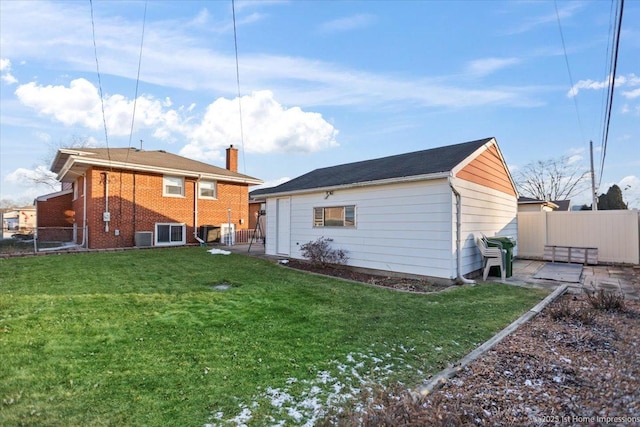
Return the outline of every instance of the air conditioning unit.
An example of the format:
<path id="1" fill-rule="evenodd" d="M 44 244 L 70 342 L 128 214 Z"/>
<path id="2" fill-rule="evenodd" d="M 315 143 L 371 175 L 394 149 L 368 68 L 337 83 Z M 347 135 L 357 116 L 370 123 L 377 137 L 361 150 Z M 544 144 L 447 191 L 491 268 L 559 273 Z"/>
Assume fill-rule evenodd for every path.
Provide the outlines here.
<path id="1" fill-rule="evenodd" d="M 223 223 L 219 226 L 221 227 L 220 232 L 221 232 L 220 239 L 220 243 L 227 245 L 235 245 L 235 223 Z"/>
<path id="2" fill-rule="evenodd" d="M 140 232 L 136 232 L 135 235 L 135 246 L 138 247 L 149 247 L 153 246 L 153 232 L 149 231 L 142 231 Z"/>

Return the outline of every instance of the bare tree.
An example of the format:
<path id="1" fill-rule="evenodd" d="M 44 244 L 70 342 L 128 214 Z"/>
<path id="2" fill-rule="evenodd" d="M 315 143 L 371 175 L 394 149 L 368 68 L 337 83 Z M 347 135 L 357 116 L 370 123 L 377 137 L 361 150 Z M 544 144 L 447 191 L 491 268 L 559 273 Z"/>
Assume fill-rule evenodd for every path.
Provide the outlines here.
<path id="1" fill-rule="evenodd" d="M 543 200 L 560 200 L 569 199 L 573 196 L 587 189 L 589 184 L 589 171 L 578 165 L 571 163 L 568 157 L 564 156 L 556 159 L 540 160 L 529 163 L 515 174 L 515 178 L 516 184 L 521 195 Z"/>
<path id="2" fill-rule="evenodd" d="M 59 141 L 57 144 L 49 144 L 48 153 L 41 161 L 42 164 L 29 171 L 25 174 L 24 179 L 34 185 L 45 185 L 55 191 L 59 189 L 59 183 L 56 178 L 56 175 L 48 169 L 56 155 L 59 149 L 66 148 L 86 148 L 95 146 L 94 142 L 88 138 L 75 135 L 73 135 L 68 142 Z"/>

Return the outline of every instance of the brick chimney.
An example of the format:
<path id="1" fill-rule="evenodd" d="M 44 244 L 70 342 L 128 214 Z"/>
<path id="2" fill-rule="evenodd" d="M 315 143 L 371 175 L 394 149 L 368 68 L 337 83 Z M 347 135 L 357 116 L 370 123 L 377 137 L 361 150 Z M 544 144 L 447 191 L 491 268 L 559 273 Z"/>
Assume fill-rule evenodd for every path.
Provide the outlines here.
<path id="1" fill-rule="evenodd" d="M 230 146 L 230 147 L 226 149 L 226 169 L 231 170 L 229 171 L 237 172 L 238 164 L 238 150 L 231 145 Z"/>

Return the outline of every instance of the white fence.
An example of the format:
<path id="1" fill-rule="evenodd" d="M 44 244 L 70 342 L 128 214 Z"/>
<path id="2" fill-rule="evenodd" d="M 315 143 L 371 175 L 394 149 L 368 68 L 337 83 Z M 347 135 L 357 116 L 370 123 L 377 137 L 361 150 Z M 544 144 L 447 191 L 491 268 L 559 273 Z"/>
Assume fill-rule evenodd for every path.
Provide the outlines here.
<path id="1" fill-rule="evenodd" d="M 598 248 L 598 261 L 608 263 L 621 263 L 640 264 L 640 213 L 636 210 L 608 210 L 610 211 L 528 212 L 518 212 L 518 256 L 524 258 L 543 258 L 545 245 Z"/>
<path id="2" fill-rule="evenodd" d="M 256 229 L 244 229 L 240 230 L 236 230 L 235 235 L 235 244 L 243 244 L 251 242 L 256 232 Z M 256 241 L 262 243 L 263 236 L 259 232 L 256 236 Z"/>

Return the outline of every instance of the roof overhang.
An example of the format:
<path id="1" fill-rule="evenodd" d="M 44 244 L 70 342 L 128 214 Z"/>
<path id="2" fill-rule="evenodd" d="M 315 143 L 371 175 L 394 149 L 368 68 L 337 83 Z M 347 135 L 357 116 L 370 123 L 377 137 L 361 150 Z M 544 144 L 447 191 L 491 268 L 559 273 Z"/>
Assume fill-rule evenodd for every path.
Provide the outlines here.
<path id="1" fill-rule="evenodd" d="M 71 194 L 73 190 L 69 189 L 68 190 L 64 190 L 40 196 L 38 196 L 35 200 L 39 202 L 47 201 L 48 200 L 52 198 L 59 197 L 64 195 Z"/>
<path id="2" fill-rule="evenodd" d="M 396 184 L 439 179 L 444 179 L 450 176 L 450 171 L 436 173 L 410 176 L 380 180 L 359 182 L 334 186 L 318 187 L 307 189 L 269 193 L 257 197 L 269 198 L 314 193 L 350 189 L 364 187 L 386 185 Z"/>
<path id="3" fill-rule="evenodd" d="M 474 152 L 468 156 L 461 162 L 456 165 L 452 170 L 452 176 L 456 176 L 459 171 L 460 171 L 470 163 L 481 154 L 492 146 L 495 146 L 501 161 L 504 165 L 505 170 L 511 184 L 516 194 L 516 197 L 518 197 L 518 191 L 517 187 L 502 153 L 495 137 L 493 137 Z"/>
<path id="4" fill-rule="evenodd" d="M 57 179 L 62 182 L 74 182 L 77 178 L 81 176 L 91 167 L 100 167 L 112 169 L 122 169 L 150 173 L 179 176 L 197 179 L 214 180 L 246 184 L 251 185 L 258 185 L 263 183 L 261 180 L 249 177 L 241 176 L 231 176 L 220 174 L 216 174 L 197 172 L 179 169 L 168 168 L 121 162 L 85 157 L 93 153 L 70 150 L 60 150 L 52 165 L 51 170 L 58 173 Z"/>
<path id="5" fill-rule="evenodd" d="M 518 205 L 539 205 L 549 207 L 555 210 L 559 208 L 559 207 L 560 206 L 555 203 L 550 201 L 536 200 L 529 200 L 525 201 L 518 201 Z"/>

